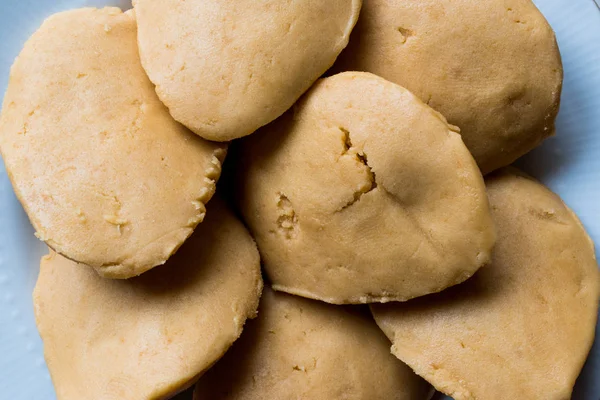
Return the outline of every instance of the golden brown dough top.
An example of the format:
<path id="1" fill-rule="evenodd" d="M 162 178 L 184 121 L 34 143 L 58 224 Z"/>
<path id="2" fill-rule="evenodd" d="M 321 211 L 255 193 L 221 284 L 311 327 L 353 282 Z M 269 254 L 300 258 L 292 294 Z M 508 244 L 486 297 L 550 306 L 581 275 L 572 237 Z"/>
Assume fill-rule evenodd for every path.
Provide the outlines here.
<path id="1" fill-rule="evenodd" d="M 329 68 L 346 45 L 359 13 L 362 0 L 186 0 L 134 0 L 134 5 L 139 27 L 138 37 L 142 62 L 161 99 L 169 108 L 174 117 L 202 137 L 212 140 L 225 141 L 245 136 L 280 116 Z"/>
<path id="2" fill-rule="evenodd" d="M 136 23 L 132 16 L 115 8 L 96 9 L 86 8 L 57 14 L 49 18 L 29 40 L 13 66 L 0 121 L 0 149 L 14 188 L 40 238 L 58 253 L 96 268 L 104 276 L 122 278 L 134 276 L 165 262 L 204 218 L 206 202 L 212 197 L 227 147 L 208 142 L 198 137 L 173 120 L 156 95 L 140 64 L 136 42 Z"/>
<path id="3" fill-rule="evenodd" d="M 372 310 L 379 325 L 393 342 L 392 352 L 440 390 L 459 400 L 490 399 L 518 399 L 561 400 L 570 398 L 571 392 L 593 342 L 598 308 L 600 275 L 594 253 L 593 244 L 577 218 L 556 195 L 539 183 L 513 169 L 503 169 L 488 177 L 486 182 L 498 237 L 492 263 L 463 284 L 438 294 L 403 304 L 373 305 Z"/>
<path id="4" fill-rule="evenodd" d="M 494 232 L 482 177 L 473 159 L 457 134 L 441 115 L 423 103 L 404 88 L 369 73 L 344 73 L 318 81 L 292 111 L 240 144 L 242 162 L 237 171 L 238 185 L 237 199 L 243 215 L 257 241 L 267 273 L 276 289 L 333 303 L 361 303 L 408 299 L 443 289 L 466 279 L 489 260 L 494 241 Z"/>
<path id="5" fill-rule="evenodd" d="M 554 121 L 558 111 L 563 75 L 560 53 L 552 29 L 531 0 L 367 0 L 362 8 L 361 14 L 346 51 L 341 54 L 333 70 L 365 71 L 374 73 L 407 88 L 461 129 L 463 139 L 484 173 L 507 165 L 537 145 L 545 138 L 554 133 Z"/>
<path id="6" fill-rule="evenodd" d="M 42 259 L 40 273 L 34 293 L 36 320 L 44 345 L 45 356 L 59 400 L 101 399 L 106 400 L 159 400 L 166 399 L 189 386 L 222 355 L 240 335 L 246 319 L 255 316 L 262 288 L 259 256 L 254 242 L 244 227 L 216 198 L 210 204 L 207 219 L 177 253 L 164 265 L 135 278 L 124 280 L 101 279 L 91 268 L 85 268 L 54 253 Z"/>
<path id="7" fill-rule="evenodd" d="M 293 399 L 328 400 L 340 399 L 355 400 L 426 400 L 430 387 L 389 352 L 389 342 L 370 318 L 350 310 L 265 289 L 260 305 L 258 318 L 249 322 L 241 338 L 219 362 L 201 378 L 195 389 L 195 400 L 270 400 Z"/>

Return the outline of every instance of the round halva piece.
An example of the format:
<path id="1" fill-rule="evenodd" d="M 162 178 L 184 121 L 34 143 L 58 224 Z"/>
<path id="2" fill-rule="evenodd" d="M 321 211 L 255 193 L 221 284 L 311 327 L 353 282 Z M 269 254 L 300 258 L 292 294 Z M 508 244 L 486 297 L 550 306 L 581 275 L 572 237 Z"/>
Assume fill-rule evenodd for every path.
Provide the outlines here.
<path id="1" fill-rule="evenodd" d="M 68 258 L 92 266 L 105 277 L 126 278 L 137 275 L 166 261 L 192 232 L 205 216 L 205 204 L 212 196 L 226 150 L 225 146 L 207 142 L 174 121 L 157 97 L 140 64 L 136 42 L 136 23 L 132 16 L 114 8 L 97 9 L 87 8 L 60 13 L 50 17 L 30 39 L 13 65 L 0 121 L 0 149 L 14 188 L 40 238 L 54 250 Z"/>
<path id="2" fill-rule="evenodd" d="M 459 126 L 464 141 L 484 173 L 509 164 L 536 146 L 545 138 L 554 133 L 554 122 L 559 106 L 563 73 L 560 55 L 553 31 L 543 16 L 530 0 L 411 0 L 404 1 L 370 0 L 365 2 L 357 25 L 352 35 L 347 50 L 343 52 L 335 69 L 339 71 L 369 71 L 404 86 L 446 117 L 450 123 Z"/>
<path id="3" fill-rule="evenodd" d="M 427 400 L 431 387 L 389 352 L 389 342 L 369 317 L 335 306 L 265 289 L 259 309 L 258 318 L 249 322 L 242 336 L 219 362 L 200 379 L 195 390 L 195 400 L 267 400 L 293 399 L 330 400 L 335 399 L 358 400 Z"/>
<path id="4" fill-rule="evenodd" d="M 499 399 L 563 400 L 570 398 L 572 389 L 594 339 L 599 297 L 599 275 L 593 245 L 576 216 L 566 207 L 558 197 L 539 183 L 515 170 L 502 170 L 488 178 L 487 185 L 494 220 L 497 226 L 498 238 L 491 265 L 484 267 L 466 283 L 441 293 L 402 304 L 373 305 L 372 310 L 378 324 L 393 342 L 392 352 L 436 387 L 456 400 Z"/>
<path id="5" fill-rule="evenodd" d="M 350 33 L 356 22 L 362 0 L 297 0 L 292 2 L 280 0 L 133 0 L 139 28 L 138 39 L 143 66 L 156 87 L 156 92 L 169 109 L 174 118 L 202 137 L 210 140 L 225 141 L 245 136 L 280 116 L 331 66 L 348 41 Z"/>
<path id="6" fill-rule="evenodd" d="M 100 278 L 91 268 L 84 268 L 54 253 L 42 259 L 40 273 L 34 294 L 36 320 L 44 345 L 45 358 L 55 387 L 58 400 L 100 399 L 107 400 L 152 400 L 165 399 L 193 384 L 230 346 L 240 336 L 245 320 L 255 316 L 262 288 L 259 255 L 253 240 L 240 222 L 221 204 L 212 200 L 206 220 L 174 256 L 164 265 L 130 280 L 112 280 Z"/>
<path id="7" fill-rule="evenodd" d="M 236 196 L 243 215 L 258 244 L 266 271 L 275 289 L 332 303 L 360 303 L 404 300 L 438 291 L 465 280 L 489 260 L 494 241 L 494 232 L 482 177 L 473 159 L 457 134 L 444 118 L 403 88 L 369 73 L 344 73 L 319 81 L 294 108 L 280 119 L 242 142 Z"/>

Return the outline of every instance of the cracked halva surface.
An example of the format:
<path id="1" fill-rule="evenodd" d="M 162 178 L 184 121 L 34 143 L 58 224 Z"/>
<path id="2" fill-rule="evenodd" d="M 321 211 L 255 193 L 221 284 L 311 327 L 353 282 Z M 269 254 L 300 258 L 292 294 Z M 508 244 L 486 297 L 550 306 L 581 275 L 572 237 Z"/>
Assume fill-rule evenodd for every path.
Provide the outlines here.
<path id="1" fill-rule="evenodd" d="M 0 149 L 14 188 L 36 231 L 36 235 L 54 250 L 68 258 L 94 267 L 101 275 L 113 278 L 126 278 L 138 275 L 166 261 L 205 217 L 205 205 L 212 197 L 226 151 L 226 146 L 205 141 L 173 120 L 158 98 L 139 61 L 136 39 L 136 22 L 130 13 L 123 13 L 117 8 L 94 9 L 86 8 L 57 14 L 49 18 L 29 40 L 13 66 L 0 120 Z"/>
<path id="2" fill-rule="evenodd" d="M 220 0 L 133 0 L 139 27 L 138 39 L 143 66 L 156 87 L 157 94 L 170 110 L 173 117 L 204 138 L 217 141 L 226 141 L 248 135 L 280 116 L 330 67 L 348 42 L 350 34 L 357 20 L 362 0 L 297 0 L 293 1 L 249 0 L 224 1 Z"/>
<path id="3" fill-rule="evenodd" d="M 290 112 L 244 141 L 240 147 L 240 163 L 237 168 L 237 201 L 243 215 L 258 244 L 265 269 L 275 289 L 332 303 L 360 303 L 404 300 L 438 291 L 465 280 L 490 259 L 494 240 L 494 232 L 482 177 L 473 159 L 452 126 L 448 125 L 443 117 L 402 87 L 368 73 L 344 73 L 318 81 Z"/>
<path id="4" fill-rule="evenodd" d="M 169 398 L 189 386 L 217 360 L 240 335 L 246 319 L 255 317 L 262 289 L 259 255 L 254 242 L 242 223 L 217 198 L 209 204 L 206 220 L 167 263 L 140 276 L 126 280 L 102 279 L 90 268 L 85 268 L 53 252 L 42 259 L 38 281 L 34 293 L 36 321 L 44 344 L 45 357 L 59 400 L 101 399 L 106 400 L 160 400 Z"/>
<path id="5" fill-rule="evenodd" d="M 330 400 L 335 399 L 358 400 L 403 400 L 426 399 L 431 387 L 389 352 L 389 342 L 370 317 L 361 314 L 353 309 L 348 309 L 290 295 L 265 288 L 256 319 L 249 321 L 240 340 L 236 342 L 224 357 L 200 379 L 195 390 L 195 400 L 239 400 L 290 399 Z"/>
<path id="6" fill-rule="evenodd" d="M 484 173 L 509 164 L 538 145 L 544 139 L 554 133 L 554 122 L 559 106 L 563 74 L 561 59 L 554 33 L 544 17 L 530 0 L 417 0 L 407 1 L 369 0 L 363 5 L 358 23 L 352 33 L 349 44 L 334 66 L 333 71 L 364 71 L 373 73 L 407 88 L 429 105 L 444 115 L 450 123 L 460 127 L 463 140 Z"/>
<path id="7" fill-rule="evenodd" d="M 465 283 L 440 293 L 401 304 L 372 305 L 371 309 L 378 324 L 393 343 L 392 352 L 438 389 L 457 400 L 502 399 L 561 400 L 571 398 L 571 392 L 593 342 L 598 309 L 600 274 L 597 268 L 593 244 L 575 214 L 552 192 L 536 181 L 514 169 L 503 169 L 487 177 L 486 182 L 498 238 L 491 265 L 483 268 Z"/>

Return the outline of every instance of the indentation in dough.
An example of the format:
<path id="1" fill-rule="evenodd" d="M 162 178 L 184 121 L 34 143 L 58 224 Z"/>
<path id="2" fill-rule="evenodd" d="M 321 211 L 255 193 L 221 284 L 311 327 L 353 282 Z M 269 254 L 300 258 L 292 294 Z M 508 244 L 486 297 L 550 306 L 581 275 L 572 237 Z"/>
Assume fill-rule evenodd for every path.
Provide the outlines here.
<path id="1" fill-rule="evenodd" d="M 277 219 L 277 223 L 278 231 L 287 239 L 294 239 L 297 235 L 297 222 L 298 224 L 297 216 L 293 207 L 289 199 L 286 195 L 282 193 L 278 193 L 278 200 L 277 204 L 279 215 Z"/>
<path id="2" fill-rule="evenodd" d="M 527 22 L 522 20 L 518 18 L 514 18 L 513 21 L 514 23 L 519 24 L 527 24 Z M 509 7 L 508 9 L 507 7 L 507 11 L 509 14 L 513 14 L 513 9 Z"/>
<path id="3" fill-rule="evenodd" d="M 20 135 L 27 135 L 28 131 L 28 122 L 25 122 L 22 127 L 22 129 L 17 133 Z"/>
<path id="4" fill-rule="evenodd" d="M 148 108 L 147 104 L 137 99 L 131 102 L 132 106 L 136 107 L 136 112 L 132 120 L 131 125 L 133 129 L 131 133 L 137 133 L 142 127 L 142 119 Z"/>
<path id="5" fill-rule="evenodd" d="M 519 91 L 519 92 L 509 95 L 506 100 L 508 105 L 515 108 L 520 108 L 531 105 L 531 103 L 526 97 L 526 93 L 522 91 Z"/>
<path id="6" fill-rule="evenodd" d="M 567 225 L 567 223 L 561 220 L 558 216 L 555 210 L 551 209 L 545 210 L 547 209 L 529 208 L 529 214 L 540 220 L 544 221 L 553 222 L 562 225 Z"/>
<path id="7" fill-rule="evenodd" d="M 84 223 L 87 222 L 87 218 L 85 214 L 80 208 L 76 208 L 75 210 L 75 214 L 76 214 L 80 221 Z"/>
<path id="8" fill-rule="evenodd" d="M 367 155 L 362 151 L 357 150 L 353 145 L 351 139 L 349 130 L 342 127 L 338 127 L 344 136 L 344 154 L 350 155 L 356 157 L 357 160 L 365 166 L 368 173 L 368 180 L 367 184 L 362 186 L 355 192 L 352 200 L 341 208 L 338 212 L 347 208 L 360 200 L 361 196 L 375 189 L 377 186 L 375 174 L 368 163 Z"/>
<path id="9" fill-rule="evenodd" d="M 27 134 L 29 130 L 29 123 L 30 119 L 34 116 L 36 112 L 39 108 L 39 106 L 37 106 L 29 112 L 28 115 L 23 123 L 21 130 L 16 134 L 23 135 L 27 135 Z M 14 107 L 14 102 L 9 103 L 9 107 Z"/>
<path id="10" fill-rule="evenodd" d="M 401 39 L 400 40 L 402 44 L 406 43 L 406 42 L 410 37 L 414 36 L 414 32 L 412 30 L 402 27 L 398 27 L 397 30 L 400 34 L 401 35 Z"/>

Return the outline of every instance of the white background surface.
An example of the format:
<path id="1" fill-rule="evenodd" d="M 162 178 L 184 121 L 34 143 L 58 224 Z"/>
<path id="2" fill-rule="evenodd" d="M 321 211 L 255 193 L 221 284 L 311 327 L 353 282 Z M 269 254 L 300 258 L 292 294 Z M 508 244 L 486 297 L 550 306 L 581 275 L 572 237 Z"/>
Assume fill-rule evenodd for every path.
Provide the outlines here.
<path id="1" fill-rule="evenodd" d="M 534 0 L 556 32 L 564 63 L 565 77 L 561 109 L 557 126 L 557 136 L 546 141 L 544 145 L 517 163 L 557 192 L 580 217 L 593 239 L 600 244 L 600 8 L 591 0 Z M 39 259 L 46 251 L 44 245 L 35 238 L 26 216 L 15 198 L 3 166 L 0 164 L 0 400 L 51 400 L 55 398 L 51 382 L 43 359 L 42 346 L 34 324 L 31 295 L 37 275 Z M 106 0 L 0 0 L 0 95 L 5 92 L 10 66 L 26 40 L 48 15 L 58 11 L 85 6 L 119 5 L 123 8 L 130 8 L 129 1 Z M 600 400 L 600 347 L 594 346 L 575 391 L 573 400 Z"/>

